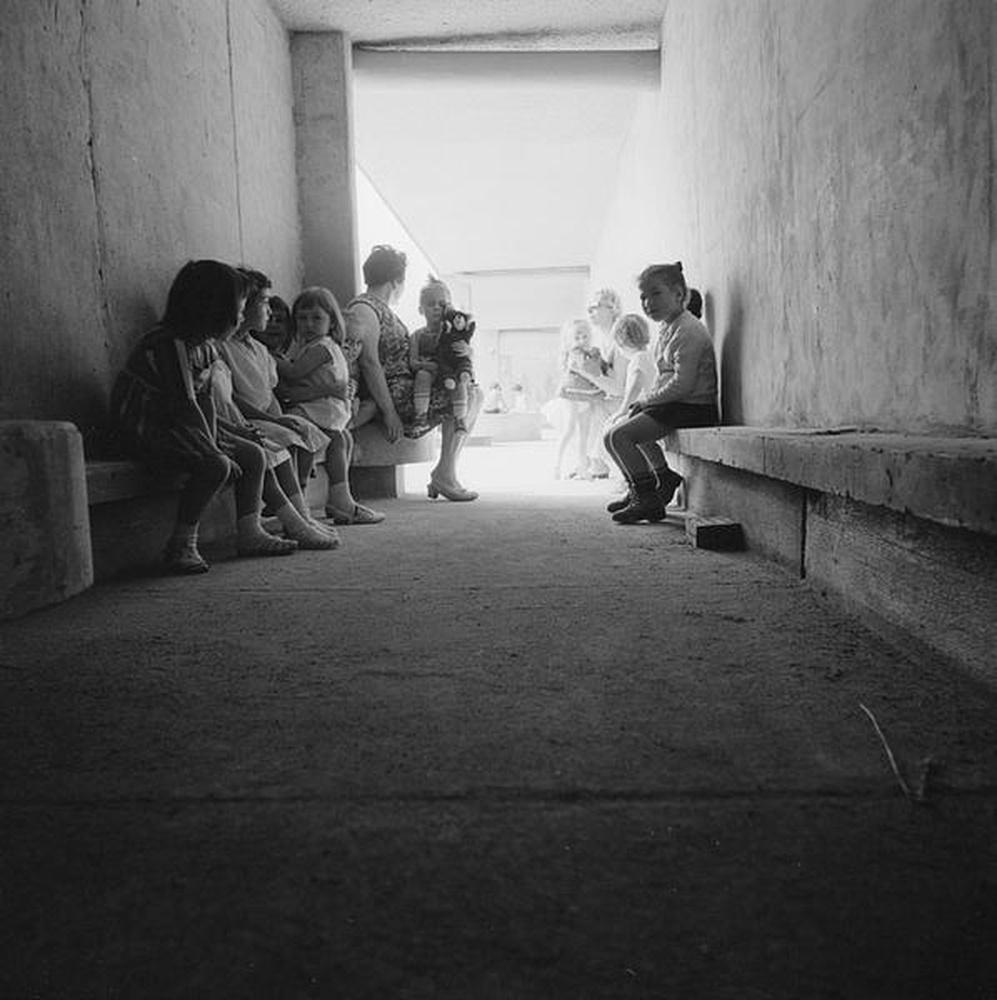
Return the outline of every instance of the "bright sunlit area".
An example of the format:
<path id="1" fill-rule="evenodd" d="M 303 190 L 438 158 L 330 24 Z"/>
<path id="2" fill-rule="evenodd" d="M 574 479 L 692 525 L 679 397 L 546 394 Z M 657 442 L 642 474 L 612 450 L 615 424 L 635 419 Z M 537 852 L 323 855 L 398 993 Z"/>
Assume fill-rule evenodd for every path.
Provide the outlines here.
<path id="1" fill-rule="evenodd" d="M 644 254 L 639 234 L 632 241 L 633 263 L 606 249 L 614 243 L 622 205 L 641 198 L 632 167 L 634 140 L 646 128 L 658 72 L 657 52 L 430 53 L 357 52 L 354 57 L 358 225 L 361 260 L 378 244 L 389 244 L 407 253 L 406 292 L 394 309 L 411 331 L 422 325 L 418 293 L 430 273 L 448 282 L 455 306 L 472 312 L 476 322 L 473 346 L 476 381 L 486 393 L 500 392 L 505 412 L 483 413 L 460 458 L 460 481 L 479 491 L 532 495 L 539 493 L 608 495 L 619 488 L 614 480 L 578 478 L 573 445 L 555 476 L 560 436 L 561 329 L 569 320 L 584 316 L 594 290 L 609 285 L 630 285 Z M 430 466 L 405 466 L 405 492 L 424 493 Z M 626 309 L 639 309 L 632 287 L 619 288 Z"/>

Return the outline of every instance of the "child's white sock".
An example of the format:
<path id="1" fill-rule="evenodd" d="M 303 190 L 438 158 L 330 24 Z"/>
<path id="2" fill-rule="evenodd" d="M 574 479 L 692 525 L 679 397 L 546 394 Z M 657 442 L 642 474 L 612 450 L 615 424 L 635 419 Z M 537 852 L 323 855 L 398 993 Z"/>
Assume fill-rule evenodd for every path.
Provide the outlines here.
<path id="1" fill-rule="evenodd" d="M 197 544 L 199 524 L 196 522 L 192 524 L 177 522 L 174 529 L 171 541 L 172 546 L 177 549 L 186 548 L 196 549 Z"/>

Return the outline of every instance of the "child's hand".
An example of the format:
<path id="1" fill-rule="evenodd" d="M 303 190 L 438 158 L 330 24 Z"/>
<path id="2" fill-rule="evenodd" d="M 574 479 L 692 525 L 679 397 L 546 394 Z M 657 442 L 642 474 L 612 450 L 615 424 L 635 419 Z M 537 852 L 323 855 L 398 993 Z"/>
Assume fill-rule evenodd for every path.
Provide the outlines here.
<path id="1" fill-rule="evenodd" d="M 233 484 L 242 478 L 242 471 L 240 466 L 232 459 L 227 456 L 229 465 L 227 481 L 228 484 Z"/>
<path id="2" fill-rule="evenodd" d="M 631 418 L 638 415 L 643 411 L 643 404 L 639 401 L 634 403 L 629 407 L 628 414 Z"/>

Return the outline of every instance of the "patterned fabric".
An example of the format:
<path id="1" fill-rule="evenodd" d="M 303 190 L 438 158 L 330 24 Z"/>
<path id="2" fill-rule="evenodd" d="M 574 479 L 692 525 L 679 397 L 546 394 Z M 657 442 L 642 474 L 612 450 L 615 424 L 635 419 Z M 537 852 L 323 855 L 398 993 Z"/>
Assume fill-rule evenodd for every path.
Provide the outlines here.
<path id="1" fill-rule="evenodd" d="M 225 361 L 218 359 L 212 380 L 212 392 L 220 425 L 218 433 L 219 444 L 232 458 L 240 435 L 231 431 L 225 424 L 248 431 L 254 429 L 251 423 L 244 418 L 233 398 L 232 373 Z M 280 443 L 264 434 L 259 442 L 263 448 L 266 456 L 268 468 L 273 469 L 284 462 L 290 460 L 290 454 Z"/>
<path id="2" fill-rule="evenodd" d="M 164 326 L 157 326 L 142 338 L 115 382 L 110 401 L 111 418 L 121 431 L 128 450 L 143 458 L 152 458 L 185 468 L 221 451 L 217 437 L 217 424 L 211 389 L 214 367 L 219 358 L 215 342 L 189 343 Z"/>
<path id="3" fill-rule="evenodd" d="M 389 391 L 399 418 L 407 432 L 415 423 L 414 394 L 414 376 L 409 366 L 410 334 L 405 325 L 386 303 L 365 293 L 351 300 L 347 307 L 348 312 L 361 303 L 371 308 L 377 316 L 380 328 L 378 351 Z M 429 429 L 438 425 L 444 418 L 453 414 L 449 392 L 435 384 L 432 389 L 427 419 Z M 363 383 L 359 371 L 355 369 L 360 385 L 360 393 L 362 397 L 370 395 Z M 423 327 L 415 335 L 426 333 Z"/>

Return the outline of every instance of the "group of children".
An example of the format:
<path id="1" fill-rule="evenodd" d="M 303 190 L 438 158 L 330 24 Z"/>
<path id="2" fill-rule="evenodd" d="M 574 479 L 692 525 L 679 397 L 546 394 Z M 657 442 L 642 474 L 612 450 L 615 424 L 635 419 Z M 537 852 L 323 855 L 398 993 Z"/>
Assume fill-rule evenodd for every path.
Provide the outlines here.
<path id="1" fill-rule="evenodd" d="M 209 568 L 198 547 L 199 522 L 209 503 L 226 484 L 233 485 L 237 518 L 236 542 L 239 556 L 282 556 L 300 549 L 331 550 L 341 545 L 337 525 L 381 523 L 385 515 L 355 501 L 348 480 L 354 442 L 350 430 L 357 411 L 357 344 L 348 339 L 343 314 L 331 290 L 317 286 L 304 289 L 290 305 L 270 294 L 271 282 L 263 272 L 214 260 L 195 260 L 183 266 L 172 283 L 162 319 L 136 346 L 116 381 L 111 398 L 111 416 L 131 453 L 161 469 L 186 473 L 172 535 L 165 548 L 165 568 L 179 574 L 201 574 Z M 453 310 L 445 286 L 430 284 L 422 305 L 428 324 L 412 341 L 411 363 L 416 379 L 416 413 L 427 404 L 432 381 L 442 378 L 451 393 L 457 425 L 466 417 L 468 388 L 473 378 L 469 359 L 446 349 L 455 339 L 469 340 L 475 329 L 469 315 Z M 313 516 L 304 494 L 318 460 L 323 461 L 329 482 L 324 518 Z"/>
<path id="2" fill-rule="evenodd" d="M 172 535 L 164 551 L 167 570 L 183 574 L 205 573 L 209 568 L 198 548 L 198 525 L 209 502 L 227 483 L 233 486 L 237 516 L 236 541 L 239 556 L 284 556 L 300 549 L 332 550 L 341 545 L 336 523 L 375 523 L 384 517 L 370 510 L 362 519 L 348 487 L 350 401 L 354 393 L 344 349 L 345 326 L 331 291 L 311 287 L 300 294 L 289 311 L 293 329 L 277 330 L 271 322 L 269 279 L 261 272 L 212 260 L 188 261 L 173 280 L 162 319 L 136 346 L 114 385 L 110 412 L 133 454 L 159 467 L 186 473 Z M 325 518 L 315 518 L 303 496 L 315 461 L 324 453 L 330 484 Z M 264 527 L 264 508 L 279 532 Z M 278 385 L 288 398 L 283 406 L 277 397 Z"/>
<path id="3" fill-rule="evenodd" d="M 660 324 L 653 345 L 648 321 L 637 313 L 622 314 L 617 294 L 611 290 L 602 289 L 589 309 L 591 319 L 575 319 L 565 326 L 562 356 L 561 406 L 567 411 L 558 445 L 555 476 L 559 476 L 568 443 L 575 441 L 576 467 L 573 477 L 602 477 L 600 451 L 615 463 L 626 483 L 626 494 L 607 506 L 615 522 L 623 524 L 661 520 L 682 479 L 669 467 L 658 441 L 672 429 L 719 424 L 716 360 L 711 338 L 702 322 L 702 295 L 687 285 L 681 262 L 646 267 L 637 279 L 642 308 L 648 318 Z M 605 354 L 593 341 L 598 330 L 610 331 Z M 594 433 L 598 435 L 597 448 L 592 447 Z"/>

